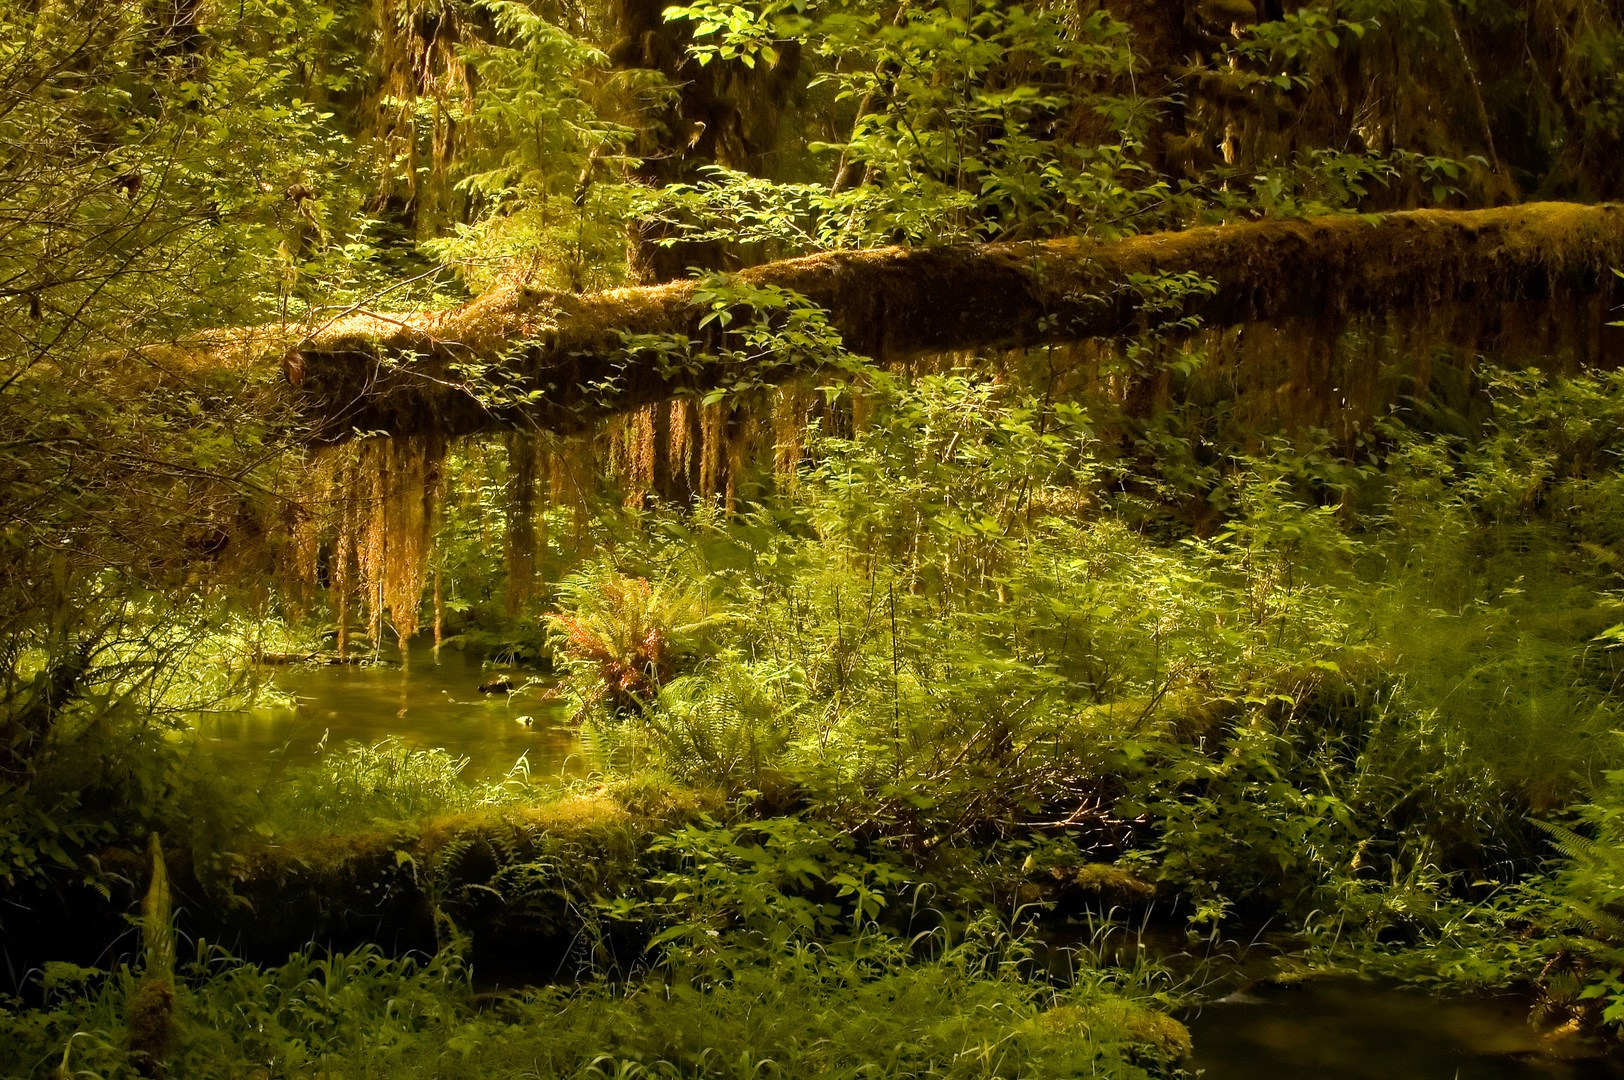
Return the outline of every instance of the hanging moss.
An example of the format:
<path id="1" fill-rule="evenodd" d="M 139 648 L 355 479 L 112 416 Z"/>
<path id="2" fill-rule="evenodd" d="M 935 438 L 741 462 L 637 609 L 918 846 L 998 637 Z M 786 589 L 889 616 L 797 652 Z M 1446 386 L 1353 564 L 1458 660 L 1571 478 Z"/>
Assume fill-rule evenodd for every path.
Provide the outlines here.
<path id="1" fill-rule="evenodd" d="M 380 184 L 373 201 L 377 208 L 392 207 L 408 211 L 419 237 L 433 237 L 459 212 L 453 184 L 452 167 L 466 139 L 461 118 L 473 113 L 473 77 L 466 56 L 469 44 L 478 38 L 477 27 L 469 26 L 467 9 L 455 3 L 429 3 L 422 0 L 374 0 L 371 9 L 379 79 L 373 97 L 371 137 L 379 167 Z"/>
<path id="2" fill-rule="evenodd" d="M 354 544 L 362 594 L 367 606 L 369 629 L 374 643 L 382 640 L 386 616 L 401 644 L 417 633 L 426 559 L 431 542 L 435 499 L 445 444 L 431 435 L 414 439 L 379 439 L 362 442 L 354 476 L 356 486 L 348 495 L 359 507 L 353 522 L 356 532 Z"/>
<path id="3" fill-rule="evenodd" d="M 331 552 L 327 582 L 336 625 L 338 655 L 347 655 L 358 602 L 373 644 L 381 642 L 386 618 L 401 644 L 418 631 L 426 571 L 440 504 L 445 441 L 432 434 L 406 439 L 370 439 L 317 454 L 307 465 L 300 546 L 311 553 L 305 566 L 313 586 L 318 576 L 319 559 L 313 554 L 325 544 Z"/>
<path id="4" fill-rule="evenodd" d="M 815 403 L 814 391 L 802 381 L 793 381 L 778 388 L 773 396 L 771 420 L 774 476 L 780 485 L 791 485 L 802 456 L 806 427 Z"/>

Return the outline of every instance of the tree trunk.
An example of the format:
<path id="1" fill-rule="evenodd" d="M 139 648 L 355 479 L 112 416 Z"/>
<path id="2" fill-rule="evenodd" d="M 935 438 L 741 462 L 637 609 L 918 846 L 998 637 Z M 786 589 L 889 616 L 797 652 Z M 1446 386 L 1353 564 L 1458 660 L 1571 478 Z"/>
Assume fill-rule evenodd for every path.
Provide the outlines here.
<path id="1" fill-rule="evenodd" d="M 1105 242 L 1077 238 L 1031 244 L 941 248 L 896 248 L 824 254 L 756 266 L 735 276 L 742 284 L 790 289 L 824 308 L 850 350 L 884 363 L 932 353 L 1012 348 L 1205 327 L 1306 319 L 1324 328 L 1373 314 L 1459 336 L 1466 311 L 1476 347 L 1492 348 L 1545 331 L 1530 321 L 1586 318 L 1593 361 L 1612 344 L 1600 327 L 1614 299 L 1615 267 L 1624 266 L 1624 214 L 1618 206 L 1544 203 L 1481 211 L 1415 211 L 1371 217 L 1338 216 L 1205 227 Z M 630 408 L 726 385 L 741 376 L 739 365 L 715 359 L 716 326 L 703 327 L 692 281 L 575 296 L 506 284 L 453 311 L 350 315 L 307 336 L 285 355 L 284 368 L 318 441 L 342 441 L 358 431 L 455 436 L 519 427 L 571 432 Z M 627 350 L 624 335 L 654 335 L 696 343 L 676 361 L 654 349 Z M 746 375 L 767 382 L 806 372 L 807 360 L 756 360 Z"/>

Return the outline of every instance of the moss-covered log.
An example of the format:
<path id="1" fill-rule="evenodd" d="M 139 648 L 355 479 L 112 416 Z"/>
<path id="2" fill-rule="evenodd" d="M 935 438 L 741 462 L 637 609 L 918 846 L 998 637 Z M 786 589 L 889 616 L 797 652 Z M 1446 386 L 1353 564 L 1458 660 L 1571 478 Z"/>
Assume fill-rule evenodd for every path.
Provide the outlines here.
<path id="1" fill-rule="evenodd" d="M 720 808 L 713 794 L 627 781 L 596 791 L 563 795 L 553 800 L 433 819 L 417 825 L 342 835 L 298 838 L 248 849 L 230 860 L 229 878 L 221 880 L 217 867 L 203 885 L 188 859 L 178 855 L 170 869 L 187 898 L 185 931 L 216 941 L 257 960 L 274 960 L 312 940 L 343 950 L 371 942 L 396 950 L 431 950 L 454 932 L 470 933 L 493 971 L 523 960 L 533 973 L 557 965 L 568 951 L 579 946 L 595 897 L 635 894 L 649 871 L 643 861 L 650 839 Z M 132 864 L 132 881 L 142 876 Z"/>
<path id="2" fill-rule="evenodd" d="M 1374 313 L 1420 322 L 1466 310 L 1484 346 L 1501 324 L 1527 335 L 1530 307 L 1570 319 L 1576 300 L 1598 328 L 1613 297 L 1615 266 L 1624 266 L 1624 213 L 1619 206 L 1542 203 L 1480 211 L 1429 211 L 1252 222 L 1104 241 L 1072 239 L 1030 244 L 947 248 L 895 248 L 825 254 L 757 266 L 737 275 L 743 284 L 791 289 L 823 307 L 851 350 L 887 362 L 926 354 L 1129 336 L 1191 316 L 1207 327 L 1308 318 L 1323 326 Z M 308 336 L 287 353 L 283 364 L 320 441 L 338 441 L 357 431 L 457 436 L 506 427 L 575 431 L 608 414 L 724 384 L 734 373 L 705 355 L 678 364 L 652 350 L 627 353 L 624 335 L 679 336 L 705 342 L 694 282 L 575 295 L 506 284 L 457 309 L 433 313 L 352 314 Z M 1152 283 L 1172 274 L 1203 287 L 1171 292 Z M 788 376 L 797 364 L 753 368 L 751 378 Z"/>

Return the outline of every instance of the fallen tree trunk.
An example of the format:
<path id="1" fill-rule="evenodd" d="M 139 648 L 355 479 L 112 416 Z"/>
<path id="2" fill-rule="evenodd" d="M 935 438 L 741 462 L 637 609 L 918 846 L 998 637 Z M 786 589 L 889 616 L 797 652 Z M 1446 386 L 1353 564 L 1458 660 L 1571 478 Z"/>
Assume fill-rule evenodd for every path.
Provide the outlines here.
<path id="1" fill-rule="evenodd" d="M 1242 223 L 1105 241 L 1068 239 L 1029 244 L 942 248 L 896 248 L 824 254 L 756 266 L 735 276 L 744 287 L 790 289 L 822 307 L 850 350 L 884 363 L 933 353 L 1014 348 L 1057 342 L 1129 337 L 1157 326 L 1202 325 L 1210 328 L 1307 317 L 1330 326 L 1365 314 L 1424 320 L 1433 309 L 1469 310 L 1490 326 L 1504 304 L 1569 306 L 1574 299 L 1612 303 L 1615 266 L 1624 266 L 1624 210 L 1618 205 L 1544 203 L 1478 211 L 1426 211 Z M 283 365 L 319 441 L 340 441 L 357 432 L 456 436 L 506 428 L 577 431 L 606 415 L 727 384 L 739 376 L 737 365 L 720 358 L 718 327 L 704 325 L 695 281 L 577 295 L 504 285 L 455 310 L 349 315 L 307 336 L 286 353 Z M 805 371 L 808 360 L 790 357 L 753 366 L 748 377 L 769 381 Z M 697 343 L 686 355 L 624 347 L 628 335 Z"/>

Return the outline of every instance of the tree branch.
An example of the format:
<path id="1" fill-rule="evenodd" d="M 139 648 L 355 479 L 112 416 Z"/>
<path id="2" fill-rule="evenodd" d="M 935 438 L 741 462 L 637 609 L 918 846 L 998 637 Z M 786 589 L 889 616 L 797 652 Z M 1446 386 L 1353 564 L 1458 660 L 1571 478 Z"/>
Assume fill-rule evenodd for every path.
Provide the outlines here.
<path id="1" fill-rule="evenodd" d="M 824 254 L 756 266 L 736 275 L 743 284 L 791 289 L 823 307 L 851 350 L 884 362 L 949 351 L 1001 349 L 1094 338 L 1122 338 L 1187 317 L 1212 328 L 1306 316 L 1330 324 L 1367 314 L 1419 319 L 1434 309 L 1467 307 L 1491 323 L 1505 305 L 1590 298 L 1612 303 L 1615 266 L 1624 266 L 1624 207 L 1543 203 L 1480 211 L 1414 211 L 1370 217 L 1337 216 L 1216 226 L 1109 241 L 1074 239 L 1029 244 L 942 248 L 896 248 Z M 432 313 L 356 313 L 294 344 L 285 365 L 319 441 L 339 441 L 358 431 L 455 436 L 513 427 L 573 431 L 609 414 L 724 383 L 726 366 L 703 356 L 691 363 L 660 362 L 654 353 L 623 350 L 623 335 L 678 335 L 705 340 L 694 281 L 577 295 L 504 284 L 459 309 Z M 1147 283 L 1162 275 L 1185 275 L 1205 286 L 1172 294 Z M 797 366 L 787 361 L 768 375 L 787 378 Z"/>

